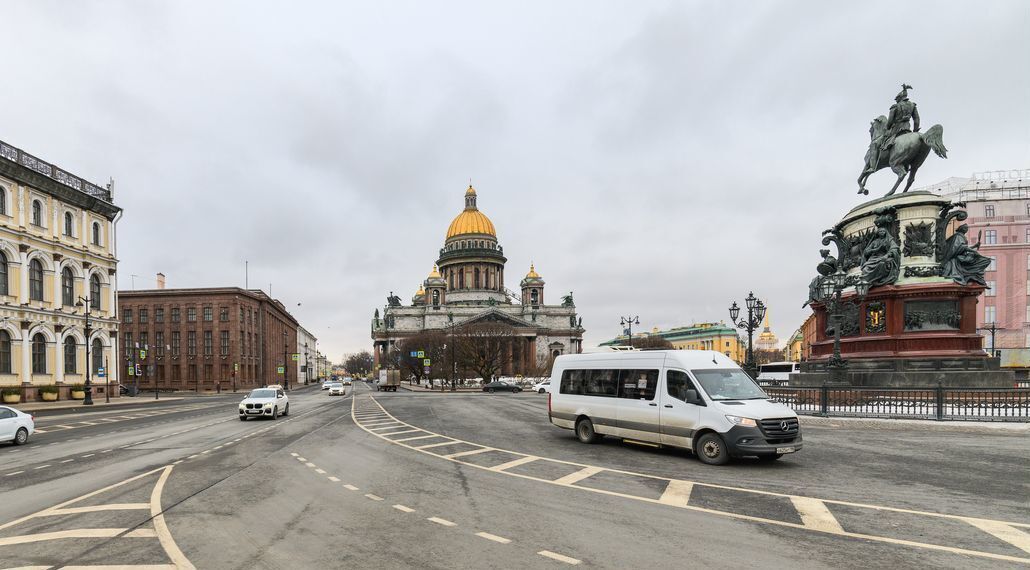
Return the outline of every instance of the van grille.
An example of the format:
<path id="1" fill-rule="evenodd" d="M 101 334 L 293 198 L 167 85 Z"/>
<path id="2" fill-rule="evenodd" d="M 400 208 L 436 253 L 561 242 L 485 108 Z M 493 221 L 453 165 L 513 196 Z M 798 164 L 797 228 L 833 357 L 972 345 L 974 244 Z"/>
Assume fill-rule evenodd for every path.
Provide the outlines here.
<path id="1" fill-rule="evenodd" d="M 797 418 L 777 418 L 773 419 L 768 419 L 760 420 L 759 424 L 763 433 L 767 436 L 773 438 L 788 438 L 796 436 L 799 432 L 799 422 Z"/>

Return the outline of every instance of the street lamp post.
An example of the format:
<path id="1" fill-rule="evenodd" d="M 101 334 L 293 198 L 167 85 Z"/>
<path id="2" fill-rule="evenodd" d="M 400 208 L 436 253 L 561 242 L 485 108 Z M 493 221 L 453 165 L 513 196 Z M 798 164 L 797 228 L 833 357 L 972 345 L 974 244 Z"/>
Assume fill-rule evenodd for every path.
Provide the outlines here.
<path id="1" fill-rule="evenodd" d="M 289 391 L 288 356 L 288 334 L 285 330 L 283 333 L 284 341 L 284 364 L 283 369 L 285 390 Z"/>
<path id="2" fill-rule="evenodd" d="M 996 347 L 996 334 L 997 330 L 999 330 L 995 321 L 991 321 L 988 325 L 980 328 L 981 331 L 989 332 L 991 336 L 990 351 L 990 356 L 995 358 L 998 354 L 998 351 Z"/>
<path id="3" fill-rule="evenodd" d="M 748 332 L 748 343 L 744 369 L 751 378 L 757 378 L 757 368 L 754 357 L 753 348 L 753 333 L 760 327 L 766 312 L 766 307 L 762 301 L 754 296 L 753 292 L 749 292 L 749 294 L 745 299 L 745 304 L 747 311 L 747 316 L 738 320 L 741 309 L 734 300 L 729 310 L 731 320 L 735 326 Z"/>
<path id="4" fill-rule="evenodd" d="M 625 317 L 620 317 L 620 325 L 626 328 L 627 334 L 628 345 L 632 348 L 632 326 L 635 324 L 640 325 L 639 316 L 633 316 L 631 317 L 627 316 Z"/>
<path id="5" fill-rule="evenodd" d="M 85 345 L 87 375 L 85 385 L 85 396 L 83 401 L 83 405 L 93 405 L 92 392 L 91 372 L 90 351 L 90 336 L 91 332 L 90 321 L 90 301 L 83 297 L 78 297 L 78 301 L 75 305 L 84 307 L 85 317 Z M 105 394 L 109 402 L 109 390 L 105 390 Z"/>
<path id="6" fill-rule="evenodd" d="M 831 384 L 842 385 L 847 384 L 847 375 L 848 361 L 842 358 L 840 346 L 841 325 L 844 315 L 844 307 L 847 303 L 842 300 L 842 293 L 847 284 L 847 275 L 839 271 L 823 277 L 820 283 L 821 300 L 825 308 L 828 322 L 832 328 L 834 340 L 834 347 L 832 355 L 827 362 Z M 853 303 L 859 302 L 868 292 L 869 284 L 861 279 L 855 286 L 855 296 L 848 302 Z"/>

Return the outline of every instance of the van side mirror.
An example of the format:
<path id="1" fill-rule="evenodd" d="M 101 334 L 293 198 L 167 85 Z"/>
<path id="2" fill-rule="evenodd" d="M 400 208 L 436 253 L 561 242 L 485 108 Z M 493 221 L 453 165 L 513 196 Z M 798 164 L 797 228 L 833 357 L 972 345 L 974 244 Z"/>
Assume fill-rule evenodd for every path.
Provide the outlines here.
<path id="1" fill-rule="evenodd" d="M 694 389 L 688 389 L 686 392 L 686 402 L 697 405 L 704 405 L 703 400 L 699 396 L 698 392 Z"/>

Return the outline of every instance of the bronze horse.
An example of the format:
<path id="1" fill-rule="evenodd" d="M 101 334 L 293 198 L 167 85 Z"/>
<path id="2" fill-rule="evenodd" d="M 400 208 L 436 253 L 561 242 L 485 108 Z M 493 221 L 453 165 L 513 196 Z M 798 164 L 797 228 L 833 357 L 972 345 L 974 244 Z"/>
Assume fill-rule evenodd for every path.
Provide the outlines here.
<path id="1" fill-rule="evenodd" d="M 897 181 L 886 196 L 893 195 L 907 174 L 909 179 L 902 192 L 907 192 L 913 183 L 916 172 L 925 160 L 931 149 L 941 158 L 947 158 L 947 150 L 943 143 L 943 129 L 941 125 L 935 124 L 923 133 L 913 132 L 905 132 L 896 137 L 889 153 L 880 151 L 876 164 L 872 164 L 886 126 L 886 117 L 881 115 L 873 121 L 870 133 L 873 141 L 866 155 L 866 165 L 858 179 L 859 194 L 868 194 L 865 183 L 870 175 L 879 170 L 888 167 L 897 175 Z"/>

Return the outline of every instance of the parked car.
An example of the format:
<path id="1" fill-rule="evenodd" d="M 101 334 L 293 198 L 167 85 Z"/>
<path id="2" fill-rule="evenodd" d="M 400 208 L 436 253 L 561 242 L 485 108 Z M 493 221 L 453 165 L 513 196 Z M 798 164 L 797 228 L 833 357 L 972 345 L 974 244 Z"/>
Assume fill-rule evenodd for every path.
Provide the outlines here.
<path id="1" fill-rule="evenodd" d="M 482 391 L 492 393 L 499 391 L 509 391 L 513 393 L 518 393 L 522 391 L 522 388 L 514 384 L 502 381 L 495 381 L 483 385 Z"/>
<path id="2" fill-rule="evenodd" d="M 15 445 L 23 445 L 27 443 L 28 439 L 34 432 L 34 416 L 19 411 L 13 408 L 4 406 L 0 406 L 0 442 L 10 441 Z"/>
<path id="3" fill-rule="evenodd" d="M 326 380 L 328 381 L 323 381 L 321 385 L 321 390 L 328 390 L 330 386 L 333 382 Z"/>
<path id="4" fill-rule="evenodd" d="M 335 382 L 333 383 L 329 383 L 328 392 L 328 396 L 333 396 L 337 395 L 342 396 L 346 394 L 346 390 L 343 384 L 339 382 Z"/>
<path id="5" fill-rule="evenodd" d="M 550 388 L 550 379 L 543 381 L 538 383 L 532 386 L 532 390 L 538 393 L 542 394 L 547 392 Z"/>
<path id="6" fill-rule="evenodd" d="M 249 417 L 270 417 L 275 420 L 280 415 L 286 416 L 289 412 L 289 399 L 281 388 L 261 388 L 252 390 L 248 396 L 239 403 L 238 411 L 240 420 L 244 421 Z"/>

